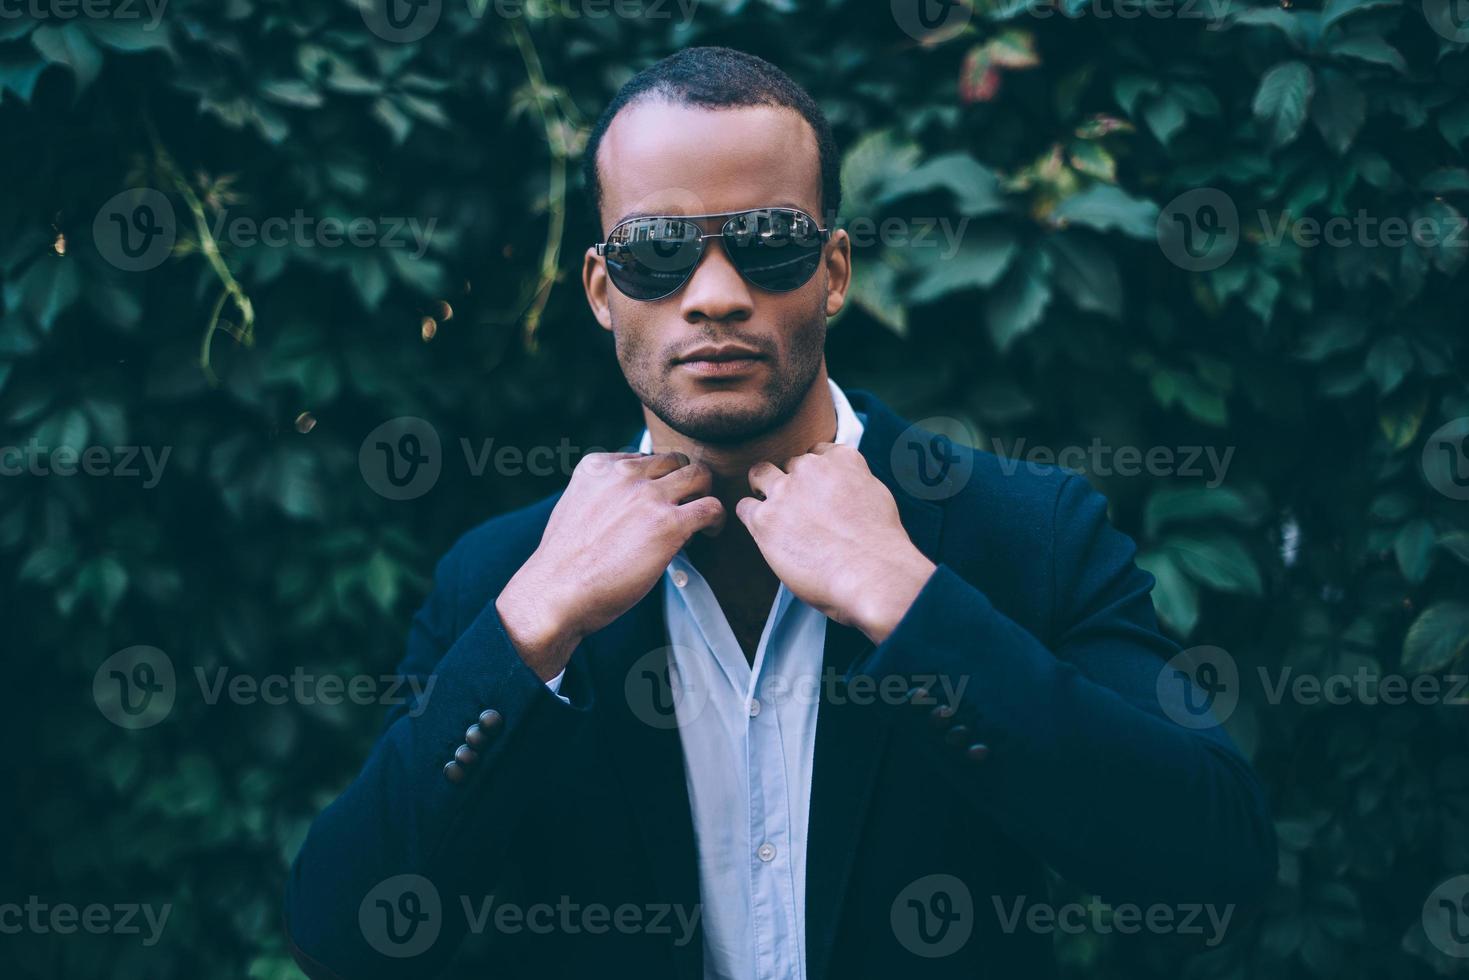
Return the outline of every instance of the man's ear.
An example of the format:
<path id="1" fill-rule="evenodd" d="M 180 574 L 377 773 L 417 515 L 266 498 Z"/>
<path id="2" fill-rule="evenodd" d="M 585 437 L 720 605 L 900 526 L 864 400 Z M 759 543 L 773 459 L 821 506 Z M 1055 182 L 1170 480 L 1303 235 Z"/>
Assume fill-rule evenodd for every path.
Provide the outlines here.
<path id="1" fill-rule="evenodd" d="M 604 259 L 597 255 L 595 247 L 588 247 L 584 258 L 583 277 L 584 290 L 590 307 L 596 319 L 604 329 L 612 330 L 612 322 L 608 301 L 608 291 L 609 285 Z"/>
<path id="2" fill-rule="evenodd" d="M 826 275 L 827 291 L 825 303 L 825 313 L 827 317 L 833 317 L 843 308 L 846 294 L 851 284 L 852 270 L 850 237 L 844 229 L 835 229 L 825 251 L 824 263 Z"/>

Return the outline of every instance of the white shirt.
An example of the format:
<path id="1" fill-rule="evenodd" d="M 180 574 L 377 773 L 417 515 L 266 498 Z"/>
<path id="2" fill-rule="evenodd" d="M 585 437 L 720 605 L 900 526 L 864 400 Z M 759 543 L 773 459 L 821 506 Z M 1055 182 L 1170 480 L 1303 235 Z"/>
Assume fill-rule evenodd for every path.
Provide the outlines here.
<path id="1" fill-rule="evenodd" d="M 670 645 L 670 669 L 698 856 L 704 942 L 704 975 L 711 980 L 782 980 L 805 977 L 805 884 L 809 810 L 817 715 L 827 619 L 780 584 L 752 662 L 748 662 L 711 589 L 681 550 L 664 575 L 664 609 Z M 858 446 L 864 426 L 838 385 L 828 381 L 837 418 L 836 444 Z M 651 437 L 645 430 L 638 451 L 651 452 Z M 559 692 L 560 674 L 547 685 Z"/>

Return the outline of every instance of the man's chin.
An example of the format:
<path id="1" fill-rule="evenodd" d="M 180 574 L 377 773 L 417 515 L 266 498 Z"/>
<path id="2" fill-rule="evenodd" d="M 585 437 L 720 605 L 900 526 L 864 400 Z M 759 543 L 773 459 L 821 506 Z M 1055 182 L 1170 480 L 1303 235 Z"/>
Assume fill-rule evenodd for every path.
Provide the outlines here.
<path id="1" fill-rule="evenodd" d="M 733 445 L 748 442 L 766 434 L 781 423 L 768 397 L 762 392 L 731 391 L 705 392 L 680 398 L 676 405 L 654 408 L 655 414 L 671 428 L 688 438 L 705 443 L 719 445 Z"/>

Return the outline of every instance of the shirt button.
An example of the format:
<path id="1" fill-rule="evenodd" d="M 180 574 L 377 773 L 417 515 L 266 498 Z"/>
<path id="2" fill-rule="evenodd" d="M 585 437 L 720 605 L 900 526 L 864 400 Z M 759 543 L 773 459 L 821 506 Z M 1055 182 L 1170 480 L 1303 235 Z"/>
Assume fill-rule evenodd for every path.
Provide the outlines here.
<path id="1" fill-rule="evenodd" d="M 688 582 L 688 574 L 681 569 L 675 569 L 672 573 L 672 580 L 676 587 L 681 588 L 685 587 Z"/>
<path id="2" fill-rule="evenodd" d="M 748 712 L 750 717 L 755 717 L 759 715 L 761 710 L 761 705 L 758 699 L 750 699 L 748 706 Z"/>
<path id="3" fill-rule="evenodd" d="M 760 845 L 757 851 L 757 855 L 762 862 L 769 862 L 773 860 L 776 854 L 776 848 L 771 844 L 767 842 Z"/>

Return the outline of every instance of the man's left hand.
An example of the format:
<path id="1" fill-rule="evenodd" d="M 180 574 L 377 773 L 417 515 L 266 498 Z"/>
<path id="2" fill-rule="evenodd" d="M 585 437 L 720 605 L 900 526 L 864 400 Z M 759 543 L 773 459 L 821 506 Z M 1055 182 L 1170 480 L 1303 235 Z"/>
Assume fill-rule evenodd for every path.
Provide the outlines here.
<path id="1" fill-rule="evenodd" d="M 872 474 L 860 452 L 851 447 L 822 443 L 779 467 L 767 461 L 755 465 L 749 472 L 750 489 L 764 500 L 745 496 L 735 508 L 772 570 L 796 596 L 831 619 L 860 629 L 876 645 L 891 633 L 936 568 L 916 547 L 903 529 L 892 493 Z"/>

